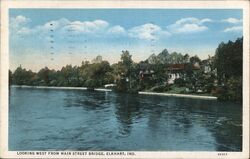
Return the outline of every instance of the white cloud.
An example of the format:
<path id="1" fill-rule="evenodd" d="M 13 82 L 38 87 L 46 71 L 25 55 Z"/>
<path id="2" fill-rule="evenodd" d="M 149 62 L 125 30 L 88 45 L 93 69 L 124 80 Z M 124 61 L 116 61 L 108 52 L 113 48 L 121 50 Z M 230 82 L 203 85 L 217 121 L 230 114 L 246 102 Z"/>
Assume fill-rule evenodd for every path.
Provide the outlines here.
<path id="1" fill-rule="evenodd" d="M 12 18 L 10 23 L 11 27 L 11 31 L 16 32 L 20 34 L 37 34 L 37 33 L 41 34 L 48 33 L 51 29 L 55 32 L 65 33 L 69 32 L 74 33 L 105 33 L 108 29 L 112 28 L 107 21 L 102 20 L 86 21 L 71 21 L 67 19 L 63 18 L 56 20 L 50 21 L 42 25 L 40 25 L 33 27 L 29 27 L 26 25 L 30 20 L 30 19 L 20 15 L 18 17 Z M 112 29 L 116 29 L 117 32 L 120 29 L 121 32 L 121 28 L 116 27 Z"/>
<path id="2" fill-rule="evenodd" d="M 117 26 L 111 27 L 108 31 L 108 33 L 115 34 L 125 34 L 126 32 L 124 28 L 119 25 L 115 25 Z"/>
<path id="3" fill-rule="evenodd" d="M 64 29 L 68 30 L 71 30 L 78 33 L 96 33 L 105 31 L 105 30 L 109 25 L 109 23 L 103 20 L 96 20 L 94 21 L 77 21 L 69 22 L 68 25 L 65 26 L 61 29 L 66 30 Z"/>
<path id="4" fill-rule="evenodd" d="M 227 23 L 231 24 L 231 26 L 224 29 L 223 32 L 239 32 L 243 30 L 242 21 L 242 19 L 232 18 L 228 18 L 226 19 L 222 19 L 221 22 Z"/>
<path id="5" fill-rule="evenodd" d="M 185 24 L 180 27 L 176 28 L 175 27 L 175 32 L 180 33 L 186 33 L 199 32 L 209 29 L 205 26 L 201 26 L 196 24 Z"/>
<path id="6" fill-rule="evenodd" d="M 19 35 L 22 35 L 31 33 L 32 29 L 31 31 L 30 29 L 26 27 L 23 27 L 17 31 L 18 36 Z"/>
<path id="7" fill-rule="evenodd" d="M 242 19 L 230 18 L 226 18 L 228 19 L 223 19 L 220 21 L 229 23 L 233 24 L 237 24 L 242 23 Z"/>
<path id="8" fill-rule="evenodd" d="M 200 20 L 200 19 L 192 17 L 187 17 L 189 18 L 183 18 L 179 20 L 178 20 L 174 23 L 180 25 L 189 23 L 202 24 L 206 22 L 212 22 L 212 20 L 207 18 L 203 19 Z"/>
<path id="9" fill-rule="evenodd" d="M 30 19 L 25 17 L 26 16 L 19 15 L 15 17 L 12 17 L 11 19 L 12 24 L 13 23 L 20 24 L 24 24 L 31 21 Z"/>
<path id="10" fill-rule="evenodd" d="M 12 29 L 12 33 L 13 32 L 24 35 L 36 35 L 41 38 L 48 37 L 51 30 L 53 30 L 55 36 L 59 35 L 76 34 L 80 36 L 82 34 L 87 34 L 93 36 L 100 36 L 98 37 L 115 35 L 118 36 L 126 36 L 146 40 L 157 40 L 163 37 L 167 37 L 171 35 L 171 33 L 190 33 L 199 32 L 209 29 L 205 24 L 213 21 L 207 18 L 201 19 L 195 18 L 193 17 L 185 18 L 178 20 L 173 24 L 164 29 L 157 25 L 156 24 L 148 23 L 138 26 L 133 27 L 127 30 L 119 25 L 113 25 L 108 22 L 104 20 L 99 19 L 91 21 L 71 21 L 65 18 L 50 21 L 43 24 L 32 27 L 30 27 L 26 24 L 32 20 L 21 15 L 11 19 L 11 25 L 15 26 L 15 29 Z"/>
<path id="11" fill-rule="evenodd" d="M 38 28 L 40 27 L 42 29 L 46 30 L 50 30 L 51 28 L 56 29 L 58 29 L 66 25 L 70 24 L 70 21 L 69 20 L 65 18 L 60 18 L 62 19 L 50 21 L 41 26 L 36 27 Z"/>
<path id="12" fill-rule="evenodd" d="M 201 20 L 200 19 L 200 24 L 202 24 L 208 22 L 212 22 L 214 21 L 208 18 L 206 18 Z"/>
<path id="13" fill-rule="evenodd" d="M 208 29 L 208 27 L 203 23 L 213 22 L 212 20 L 207 18 L 203 19 L 193 18 L 195 17 L 191 17 L 187 18 L 183 18 L 179 20 L 177 20 L 174 24 L 170 25 L 167 27 L 171 32 L 176 33 L 192 33 L 204 31 Z"/>
<path id="14" fill-rule="evenodd" d="M 223 32 L 238 32 L 243 30 L 243 27 L 241 26 L 232 26 L 234 27 L 230 27 L 223 30 Z"/>
<path id="15" fill-rule="evenodd" d="M 30 19 L 25 17 L 26 16 L 19 15 L 15 17 L 11 17 L 10 20 L 10 25 L 11 29 L 15 30 L 21 27 L 22 27 L 31 21 Z"/>
<path id="16" fill-rule="evenodd" d="M 157 40 L 160 38 L 158 37 L 164 36 L 168 36 L 171 34 L 168 32 L 163 30 L 157 25 L 150 23 L 149 23 L 139 26 L 134 27 L 129 30 L 129 36 L 135 38 L 137 38 L 145 40 Z"/>

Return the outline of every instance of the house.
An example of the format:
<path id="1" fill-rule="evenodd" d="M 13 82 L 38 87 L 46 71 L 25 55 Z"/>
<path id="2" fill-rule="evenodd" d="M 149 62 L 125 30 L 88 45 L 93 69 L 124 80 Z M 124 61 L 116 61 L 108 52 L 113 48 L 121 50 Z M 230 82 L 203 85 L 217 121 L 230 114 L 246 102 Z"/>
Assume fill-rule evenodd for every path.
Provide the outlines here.
<path id="1" fill-rule="evenodd" d="M 215 57 L 214 56 L 212 57 L 210 56 L 206 59 L 201 61 L 201 69 L 202 69 L 204 73 L 211 73 L 215 75 L 216 77 L 217 75 L 217 70 L 214 66 L 213 68 L 213 62 L 215 61 Z"/>
<path id="2" fill-rule="evenodd" d="M 191 65 L 184 63 L 186 64 L 172 64 L 168 65 L 167 72 L 169 78 L 168 79 L 168 84 L 173 84 L 176 79 L 181 78 L 185 79 L 186 74 L 186 70 L 188 70 L 190 66 Z M 199 63 L 196 63 L 192 65 L 191 64 L 192 68 L 191 68 L 193 71 L 200 70 L 200 66 Z"/>
<path id="3" fill-rule="evenodd" d="M 168 80 L 168 84 L 173 84 L 175 80 L 176 79 L 181 78 L 181 77 L 184 73 L 185 68 L 185 64 L 170 64 L 167 69 L 168 76 L 169 76 Z"/>
<path id="4" fill-rule="evenodd" d="M 139 72 L 139 76 L 140 80 L 142 80 L 146 78 L 149 78 L 153 76 L 155 72 L 152 70 L 151 70 L 145 69 L 147 70 L 142 70 Z"/>
<path id="5" fill-rule="evenodd" d="M 211 64 L 211 60 L 209 59 L 205 59 L 207 60 L 202 60 L 201 63 L 201 69 L 202 69 L 204 73 L 208 73 L 212 71 Z"/>

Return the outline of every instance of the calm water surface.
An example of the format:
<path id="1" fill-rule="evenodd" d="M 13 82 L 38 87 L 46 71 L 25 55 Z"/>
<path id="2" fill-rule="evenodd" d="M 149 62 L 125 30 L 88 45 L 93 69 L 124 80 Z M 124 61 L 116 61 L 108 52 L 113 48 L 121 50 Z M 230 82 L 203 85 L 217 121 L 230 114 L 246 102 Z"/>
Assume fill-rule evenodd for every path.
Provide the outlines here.
<path id="1" fill-rule="evenodd" d="M 112 92 L 105 92 L 74 90 L 59 90 L 20 88 L 11 88 L 10 93 L 9 120 L 9 149 L 12 150 L 104 150 L 122 150 L 169 151 L 241 151 L 242 137 L 242 108 L 241 104 L 194 99 L 158 96 L 142 95 L 119 94 Z"/>

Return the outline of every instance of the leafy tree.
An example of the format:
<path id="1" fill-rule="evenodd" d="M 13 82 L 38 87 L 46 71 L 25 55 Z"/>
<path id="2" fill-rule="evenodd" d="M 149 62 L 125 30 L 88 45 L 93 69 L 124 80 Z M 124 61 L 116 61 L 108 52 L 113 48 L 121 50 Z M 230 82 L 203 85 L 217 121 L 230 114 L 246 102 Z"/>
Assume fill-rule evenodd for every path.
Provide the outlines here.
<path id="1" fill-rule="evenodd" d="M 158 57 L 159 56 L 157 56 L 154 54 L 150 55 L 150 56 L 147 60 L 149 64 L 155 64 L 160 63 L 160 61 Z"/>
<path id="2" fill-rule="evenodd" d="M 243 67 L 242 69 L 243 59 L 243 38 L 238 38 L 235 42 L 229 41 L 227 42 L 229 43 L 221 43 L 216 50 L 215 57 L 214 65 L 217 70 L 217 76 L 219 85 L 225 86 L 224 87 L 224 92 L 223 96 L 219 95 L 224 99 L 238 100 L 242 101 L 242 73 Z"/>
<path id="3" fill-rule="evenodd" d="M 186 53 L 183 57 L 183 62 L 185 63 L 189 63 L 190 61 L 189 57 L 190 58 L 191 57 L 187 54 Z"/>
<path id="4" fill-rule="evenodd" d="M 191 57 L 190 58 L 190 63 L 195 64 L 196 63 L 200 63 L 201 62 L 200 58 L 196 55 Z"/>
<path id="5" fill-rule="evenodd" d="M 243 58 L 242 60 L 243 48 L 243 38 L 238 38 L 235 42 L 229 41 L 226 44 L 222 42 L 218 47 L 216 50 L 215 57 L 215 66 L 217 69 L 219 83 L 225 83 L 230 77 L 234 76 L 238 77 L 242 76 L 242 64 Z"/>
<path id="6" fill-rule="evenodd" d="M 112 81 L 112 75 L 107 73 L 111 71 L 111 68 L 108 62 L 106 61 L 101 61 L 103 62 L 99 63 L 88 64 L 87 67 L 84 68 L 81 75 L 85 78 L 85 86 L 90 87 L 94 87 L 92 86 L 99 87 L 100 87 L 104 85 L 108 82 Z"/>
<path id="7" fill-rule="evenodd" d="M 11 85 L 13 80 L 13 76 L 12 71 L 9 70 L 9 85 Z"/>
<path id="8" fill-rule="evenodd" d="M 97 57 L 92 60 L 92 63 L 101 63 L 102 61 L 102 56 L 98 55 Z"/>
<path id="9" fill-rule="evenodd" d="M 159 61 L 158 64 L 161 63 L 162 64 L 166 64 L 170 63 L 170 55 L 167 49 L 164 49 L 162 52 L 157 55 L 158 61 Z"/>
<path id="10" fill-rule="evenodd" d="M 13 84 L 22 85 L 28 85 L 32 84 L 33 80 L 32 82 L 34 75 L 34 74 L 31 70 L 27 71 L 28 70 L 24 69 L 20 66 L 14 71 L 13 76 Z"/>
<path id="11" fill-rule="evenodd" d="M 131 87 L 131 82 L 134 71 L 133 64 L 132 55 L 129 54 L 129 51 L 125 50 L 127 51 L 122 51 L 121 57 L 121 61 L 119 63 L 118 61 L 117 69 L 116 71 L 118 72 L 117 79 L 117 90 L 121 92 L 125 92 L 130 91 Z"/>
<path id="12" fill-rule="evenodd" d="M 49 73 L 50 69 L 49 71 L 48 67 L 46 67 L 42 69 L 37 73 L 38 78 L 40 79 L 39 83 L 42 85 L 44 85 L 48 86 L 50 81 L 49 77 Z"/>
<path id="13" fill-rule="evenodd" d="M 163 51 L 156 56 L 155 54 L 150 55 L 148 59 L 146 61 L 150 64 L 154 65 L 155 64 L 179 64 L 184 63 L 184 56 L 180 53 L 175 52 L 171 53 L 169 53 L 167 49 L 164 49 Z"/>
<path id="14" fill-rule="evenodd" d="M 63 82 L 67 85 L 70 85 L 72 76 L 73 74 L 72 65 L 66 65 L 66 67 L 63 67 L 61 70 L 61 74 L 63 78 Z"/>
<path id="15" fill-rule="evenodd" d="M 125 75 L 129 76 L 130 75 L 131 67 L 133 62 L 132 57 L 133 56 L 129 54 L 129 51 L 125 50 L 127 51 L 122 51 L 121 58 L 122 63 L 124 66 L 125 70 L 124 74 L 125 72 Z"/>
<path id="16" fill-rule="evenodd" d="M 185 64 L 183 74 L 180 78 L 175 80 L 173 86 L 177 88 L 185 86 L 195 93 L 199 88 L 205 92 L 211 93 L 211 91 L 221 99 L 240 100 L 242 99 L 242 64 L 243 38 L 239 38 L 235 42 L 221 43 L 216 50 L 215 57 L 209 57 L 209 65 L 212 71 L 208 72 L 193 69 L 194 64 L 198 63 L 202 65 L 203 64 L 197 55 L 191 57 L 187 54 L 183 55 L 177 52 L 169 53 L 167 49 L 165 49 L 157 55 L 153 54 L 146 60 L 138 63 L 134 63 L 130 54 L 129 51 L 122 51 L 121 60 L 117 63 L 110 65 L 107 61 L 103 61 L 101 56 L 99 54 L 91 63 L 88 61 L 83 61 L 81 66 L 66 65 L 60 70 L 51 70 L 47 67 L 43 68 L 36 73 L 25 69 L 20 66 L 13 72 L 9 71 L 9 84 L 26 85 L 35 85 L 58 86 L 82 86 L 91 88 L 102 87 L 106 84 L 113 83 L 117 83 L 117 90 L 123 92 L 135 92 L 139 90 L 166 91 L 171 87 L 167 83 L 169 77 L 167 73 L 167 66 L 173 64 Z M 216 77 L 219 81 L 219 86 L 214 85 Z M 142 81 L 141 74 L 142 72 L 145 77 Z M 223 90 L 216 93 L 215 89 L 220 91 L 221 87 Z"/>

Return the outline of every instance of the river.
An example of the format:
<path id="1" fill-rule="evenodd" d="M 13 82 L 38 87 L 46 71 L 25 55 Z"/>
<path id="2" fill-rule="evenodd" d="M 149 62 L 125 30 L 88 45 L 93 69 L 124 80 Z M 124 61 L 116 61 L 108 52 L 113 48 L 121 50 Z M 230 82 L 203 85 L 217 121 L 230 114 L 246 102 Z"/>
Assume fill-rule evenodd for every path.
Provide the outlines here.
<path id="1" fill-rule="evenodd" d="M 122 94 L 111 92 L 90 91 L 82 90 L 58 90 L 48 89 L 18 88 L 10 87 L 9 114 L 9 151 L 54 150 L 83 150 L 98 151 L 102 150 L 145 151 L 242 151 L 242 105 L 229 102 L 221 102 L 214 100 L 192 99 L 186 98 L 146 95 Z"/>

